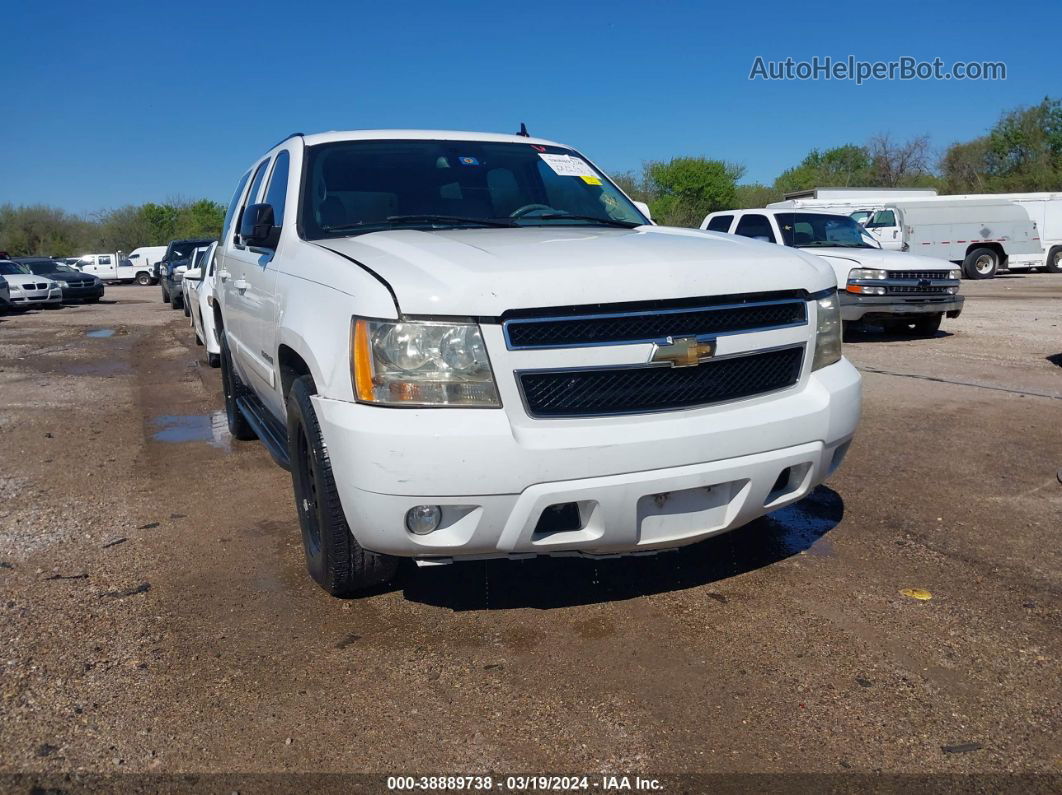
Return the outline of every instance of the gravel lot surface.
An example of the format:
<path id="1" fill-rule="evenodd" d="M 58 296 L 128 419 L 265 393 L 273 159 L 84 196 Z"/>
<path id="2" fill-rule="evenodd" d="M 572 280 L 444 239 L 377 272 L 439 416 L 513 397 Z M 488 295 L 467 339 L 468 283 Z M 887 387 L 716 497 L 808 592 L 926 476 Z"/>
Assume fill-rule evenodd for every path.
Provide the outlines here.
<path id="1" fill-rule="evenodd" d="M 358 600 L 332 600 L 306 576 L 288 475 L 273 464 L 260 444 L 233 442 L 225 431 L 218 371 L 209 369 L 183 315 L 160 303 L 158 288 L 108 287 L 105 302 L 0 319 L 0 773 L 281 771 L 738 773 L 742 772 L 1040 774 L 1062 787 L 1062 634 L 1062 275 L 1029 274 L 963 285 L 968 309 L 931 340 L 858 334 L 845 352 L 865 373 L 864 419 L 845 465 L 830 482 L 802 503 L 726 536 L 654 558 L 473 563 L 404 572 L 396 588 Z M 911 587 L 932 593 L 926 602 L 902 594 Z"/>

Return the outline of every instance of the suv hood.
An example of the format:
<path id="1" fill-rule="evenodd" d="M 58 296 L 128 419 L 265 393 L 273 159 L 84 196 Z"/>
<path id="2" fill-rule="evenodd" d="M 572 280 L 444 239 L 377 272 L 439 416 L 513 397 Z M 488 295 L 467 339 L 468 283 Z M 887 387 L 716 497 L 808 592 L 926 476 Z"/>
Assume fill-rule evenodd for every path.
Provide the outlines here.
<path id="1" fill-rule="evenodd" d="M 891 250 L 878 249 L 828 248 L 816 248 L 801 249 L 826 259 L 833 264 L 843 264 L 849 267 L 860 267 L 899 271 L 950 270 L 959 267 L 946 260 Z"/>
<path id="2" fill-rule="evenodd" d="M 318 245 L 353 260 L 376 273 L 392 287 L 402 313 L 430 315 L 499 316 L 508 310 L 596 303 L 607 303 L 803 289 L 812 292 L 837 286 L 834 274 L 811 257 L 781 246 L 696 230 L 648 226 L 631 229 L 553 226 L 547 227 L 424 231 L 398 230 L 370 233 L 355 237 L 314 241 Z"/>

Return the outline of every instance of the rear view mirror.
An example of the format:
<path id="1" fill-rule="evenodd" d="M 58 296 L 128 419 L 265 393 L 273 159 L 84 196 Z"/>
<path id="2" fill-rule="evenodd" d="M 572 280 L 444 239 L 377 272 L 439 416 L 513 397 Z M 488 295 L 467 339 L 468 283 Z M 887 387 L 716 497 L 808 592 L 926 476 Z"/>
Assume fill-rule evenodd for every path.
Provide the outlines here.
<path id="1" fill-rule="evenodd" d="M 254 204 L 247 207 L 243 214 L 240 229 L 240 236 L 244 245 L 249 247 L 275 249 L 279 241 L 280 227 L 274 225 L 274 212 L 272 206 L 268 204 Z"/>
<path id="2" fill-rule="evenodd" d="M 652 222 L 652 218 L 648 204 L 644 202 L 638 201 L 634 201 L 633 203 L 642 214 L 648 219 Z"/>
<path id="3" fill-rule="evenodd" d="M 175 274 L 184 274 L 188 271 L 188 267 L 185 265 L 180 265 L 175 268 L 174 271 Z"/>
<path id="4" fill-rule="evenodd" d="M 202 268 L 192 268 L 186 270 L 184 273 L 184 279 L 192 281 L 199 281 L 203 279 Z"/>

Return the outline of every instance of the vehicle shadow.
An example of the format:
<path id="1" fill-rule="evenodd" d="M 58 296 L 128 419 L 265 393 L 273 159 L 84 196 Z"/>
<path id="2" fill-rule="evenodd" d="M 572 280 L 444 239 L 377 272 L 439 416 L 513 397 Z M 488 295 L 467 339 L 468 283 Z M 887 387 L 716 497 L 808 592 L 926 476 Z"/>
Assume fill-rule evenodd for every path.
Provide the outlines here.
<path id="1" fill-rule="evenodd" d="M 1048 362 L 1058 367 L 1062 367 L 1062 353 L 1057 353 L 1044 357 Z"/>
<path id="2" fill-rule="evenodd" d="M 736 530 L 690 546 L 652 556 L 630 556 L 602 560 L 542 557 L 526 560 L 498 560 L 467 562 L 437 567 L 416 569 L 411 563 L 402 573 L 397 586 L 408 600 L 458 611 L 526 608 L 551 609 L 627 599 L 703 586 L 752 571 L 801 553 L 830 555 L 829 540 L 822 538 L 840 522 L 844 513 L 844 502 L 834 490 L 821 485 L 804 500 Z M 712 598 L 725 601 L 723 594 L 711 594 Z"/>
<path id="3" fill-rule="evenodd" d="M 868 329 L 846 329 L 844 336 L 844 344 L 853 343 L 857 344 L 868 343 L 880 344 L 881 343 L 902 342 L 918 340 L 925 340 L 942 339 L 954 336 L 951 332 L 940 330 L 931 335 L 927 335 L 894 331 L 887 331 L 873 326 Z"/>

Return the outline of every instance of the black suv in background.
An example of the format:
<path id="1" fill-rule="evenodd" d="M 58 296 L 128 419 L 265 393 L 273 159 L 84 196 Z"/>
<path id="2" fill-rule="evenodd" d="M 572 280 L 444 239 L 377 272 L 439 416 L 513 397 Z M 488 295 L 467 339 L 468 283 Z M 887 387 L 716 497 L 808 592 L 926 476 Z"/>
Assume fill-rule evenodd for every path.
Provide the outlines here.
<path id="1" fill-rule="evenodd" d="M 215 241 L 213 237 L 204 239 L 194 239 L 174 240 L 169 243 L 165 254 L 158 264 L 155 276 L 161 285 L 162 299 L 163 303 L 170 303 L 174 309 L 181 308 L 183 302 L 180 284 L 180 275 L 175 273 L 176 268 L 182 266 L 191 267 L 191 258 L 197 248 L 208 246 Z"/>

